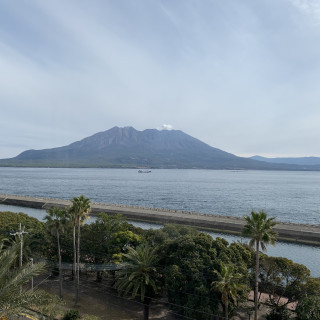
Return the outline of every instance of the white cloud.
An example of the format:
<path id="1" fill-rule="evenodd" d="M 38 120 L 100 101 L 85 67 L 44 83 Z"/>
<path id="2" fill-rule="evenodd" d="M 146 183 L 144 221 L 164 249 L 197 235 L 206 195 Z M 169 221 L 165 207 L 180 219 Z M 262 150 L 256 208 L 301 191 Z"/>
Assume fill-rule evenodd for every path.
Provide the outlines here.
<path id="1" fill-rule="evenodd" d="M 169 124 L 163 124 L 161 128 L 161 130 L 172 130 L 173 128 L 173 126 Z"/>
<path id="2" fill-rule="evenodd" d="M 298 0 L 229 1 L 207 0 L 196 2 L 190 0 L 162 1 L 114 1 L 92 0 L 89 5 L 85 2 L 29 0 L 28 5 L 23 1 L 17 6 L 8 2 L 0 2 L 0 95 L 1 117 L 0 136 L 5 137 L 0 143 L 0 158 L 8 156 L 5 151 L 12 141 L 10 154 L 32 148 L 36 149 L 63 145 L 115 126 L 132 126 L 139 130 L 159 127 L 159 123 L 166 123 L 159 129 L 170 130 L 173 126 L 167 123 L 169 114 L 171 123 L 178 123 L 181 130 L 213 146 L 235 153 L 257 153 L 257 147 L 269 154 L 285 145 L 287 154 L 291 149 L 294 154 L 315 154 L 311 145 L 300 143 L 304 139 L 309 142 L 316 136 L 320 136 L 320 128 L 305 123 L 318 118 L 320 70 L 319 28 L 308 21 L 305 11 L 313 17 L 319 14 L 319 2 Z M 291 143 L 277 137 L 292 137 Z M 296 123 L 293 129 L 288 123 Z"/>
<path id="3" fill-rule="evenodd" d="M 303 12 L 309 15 L 313 20 L 316 24 L 320 25 L 320 1 L 318 0 L 289 0 L 292 4 Z"/>

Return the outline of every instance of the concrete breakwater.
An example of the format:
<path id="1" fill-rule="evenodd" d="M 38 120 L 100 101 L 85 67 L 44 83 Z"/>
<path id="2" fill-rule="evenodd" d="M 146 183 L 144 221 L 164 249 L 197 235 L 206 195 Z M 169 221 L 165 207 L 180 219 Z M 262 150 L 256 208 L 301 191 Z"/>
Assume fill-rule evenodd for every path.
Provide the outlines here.
<path id="1" fill-rule="evenodd" d="M 174 223 L 188 225 L 219 232 L 240 234 L 245 223 L 243 219 L 235 217 L 180 211 L 160 209 L 118 205 L 101 203 L 91 203 L 92 215 L 96 215 L 101 212 L 112 214 L 121 214 L 131 220 L 160 223 Z M 287 223 L 279 222 L 275 228 L 279 235 L 279 239 L 293 242 L 320 245 L 320 225 L 311 225 Z M 37 198 L 24 196 L 8 195 L 0 195 L 0 204 L 20 206 L 39 209 L 46 209 L 54 207 L 58 207 L 65 208 L 72 203 L 67 200 L 57 199 Z"/>

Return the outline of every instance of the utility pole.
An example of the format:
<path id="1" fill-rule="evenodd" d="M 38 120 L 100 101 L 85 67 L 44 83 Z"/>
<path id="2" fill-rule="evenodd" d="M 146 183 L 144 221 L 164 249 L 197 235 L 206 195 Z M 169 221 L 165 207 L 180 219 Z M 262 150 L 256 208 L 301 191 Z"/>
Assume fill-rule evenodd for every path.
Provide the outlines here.
<path id="1" fill-rule="evenodd" d="M 22 266 L 23 250 L 23 234 L 27 234 L 29 232 L 22 231 L 22 227 L 20 222 L 19 225 L 19 231 L 18 231 L 14 233 L 10 233 L 10 235 L 18 236 L 20 240 L 20 250 L 19 263 L 20 269 Z M 20 292 L 22 292 L 22 287 L 20 287 Z"/>

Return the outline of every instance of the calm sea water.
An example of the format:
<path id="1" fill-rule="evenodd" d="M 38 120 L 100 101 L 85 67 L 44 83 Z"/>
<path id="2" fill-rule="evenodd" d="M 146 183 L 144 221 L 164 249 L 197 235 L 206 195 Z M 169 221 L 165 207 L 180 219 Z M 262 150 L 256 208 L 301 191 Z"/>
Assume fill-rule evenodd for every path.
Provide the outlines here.
<path id="1" fill-rule="evenodd" d="M 139 173 L 134 169 L 69 169 L 37 168 L 0 168 L 0 193 L 67 199 L 83 194 L 95 202 L 100 202 L 200 212 L 234 216 L 242 216 L 249 213 L 251 209 L 258 210 L 263 209 L 271 216 L 275 216 L 280 221 L 314 224 L 320 224 L 320 172 L 252 171 L 200 170 L 154 170 L 150 173 Z"/>
<path id="2" fill-rule="evenodd" d="M 320 172 L 241 171 L 203 170 L 153 170 L 148 174 L 139 174 L 135 169 L 63 169 L 41 168 L 0 168 L 0 193 L 44 197 L 67 199 L 83 194 L 95 202 L 100 202 L 200 212 L 234 216 L 242 216 L 253 210 L 264 210 L 281 221 L 300 223 L 320 224 Z M 279 242 L 276 247 L 269 246 L 268 254 L 275 256 L 282 256 L 306 265 L 311 271 L 313 276 L 320 277 L 320 248 Z M 0 205 L 0 210 L 22 211 L 41 220 L 45 212 L 40 210 L 13 207 Z M 221 235 L 231 241 L 247 241 L 243 238 Z M 142 224 L 144 228 L 160 226 L 148 224 Z M 220 235 L 212 234 L 213 238 Z"/>

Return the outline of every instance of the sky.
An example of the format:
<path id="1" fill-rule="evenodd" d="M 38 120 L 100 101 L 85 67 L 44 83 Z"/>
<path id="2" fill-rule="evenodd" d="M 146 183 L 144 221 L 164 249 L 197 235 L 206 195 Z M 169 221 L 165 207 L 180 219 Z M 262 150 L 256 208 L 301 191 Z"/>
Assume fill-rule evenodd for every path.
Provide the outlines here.
<path id="1" fill-rule="evenodd" d="M 180 130 L 212 146 L 240 156 L 260 155 L 274 157 L 320 156 L 320 0 L 72 0 L 0 0 L 0 158 L 11 158 L 28 149 L 41 149 L 63 146 L 116 126 L 131 126 L 138 130 L 153 129 Z"/>

